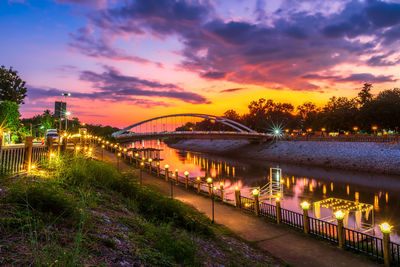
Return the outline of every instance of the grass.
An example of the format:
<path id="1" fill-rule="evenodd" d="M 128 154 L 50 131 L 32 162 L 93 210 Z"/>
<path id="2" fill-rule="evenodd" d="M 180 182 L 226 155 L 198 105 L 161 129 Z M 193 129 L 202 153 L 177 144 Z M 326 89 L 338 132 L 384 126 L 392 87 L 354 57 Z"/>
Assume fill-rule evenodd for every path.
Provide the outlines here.
<path id="1" fill-rule="evenodd" d="M 110 164 L 78 156 L 66 155 L 48 162 L 41 162 L 42 170 L 37 170 L 30 176 L 14 179 L 1 179 L 0 186 L 7 188 L 7 193 L 0 196 L 0 244 L 3 244 L 0 251 L 0 265 L 26 265 L 45 266 L 116 265 L 120 264 L 154 266 L 202 266 L 204 262 L 224 264 L 228 266 L 264 266 L 268 259 L 251 249 L 245 250 L 259 256 L 255 259 L 250 258 L 241 251 L 242 246 L 248 246 L 241 241 L 233 241 L 240 249 L 232 247 L 232 243 L 220 240 L 221 236 L 234 240 L 233 236 L 223 233 L 203 214 L 180 202 L 164 196 L 150 188 L 140 186 L 137 182 L 135 173 L 121 174 Z"/>

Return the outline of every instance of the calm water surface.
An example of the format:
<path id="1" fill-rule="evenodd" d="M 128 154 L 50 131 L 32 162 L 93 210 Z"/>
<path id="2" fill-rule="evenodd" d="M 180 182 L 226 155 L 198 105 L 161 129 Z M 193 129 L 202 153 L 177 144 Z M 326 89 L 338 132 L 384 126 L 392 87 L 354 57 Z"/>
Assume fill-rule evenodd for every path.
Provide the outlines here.
<path id="1" fill-rule="evenodd" d="M 169 164 L 171 170 L 178 169 L 180 176 L 185 171 L 190 171 L 190 177 L 201 177 L 212 176 L 215 181 L 223 181 L 227 199 L 233 199 L 234 186 L 239 186 L 242 195 L 249 196 L 251 188 L 262 186 L 268 183 L 269 169 L 278 167 L 282 169 L 281 187 L 283 196 L 281 202 L 283 208 L 302 213 L 300 203 L 304 200 L 314 203 L 326 199 L 333 198 L 351 201 L 360 204 L 366 209 L 362 212 L 350 212 L 345 221 L 348 227 L 358 229 L 361 224 L 374 224 L 375 235 L 380 236 L 379 224 L 384 221 L 389 221 L 395 228 L 391 237 L 394 242 L 400 243 L 399 232 L 395 230 L 400 228 L 400 177 L 375 174 L 351 172 L 286 164 L 279 164 L 262 160 L 252 160 L 226 157 L 174 149 L 156 141 L 146 141 L 144 147 L 162 148 L 161 156 L 163 160 L 162 165 Z M 312 205 L 310 212 L 311 216 L 325 219 L 332 216 L 332 210 L 322 205 Z"/>

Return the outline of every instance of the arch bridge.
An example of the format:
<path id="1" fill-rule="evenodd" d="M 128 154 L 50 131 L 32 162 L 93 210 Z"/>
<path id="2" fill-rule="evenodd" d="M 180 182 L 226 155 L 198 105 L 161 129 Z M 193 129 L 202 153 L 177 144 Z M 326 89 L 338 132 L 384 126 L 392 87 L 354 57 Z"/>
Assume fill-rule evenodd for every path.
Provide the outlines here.
<path id="1" fill-rule="evenodd" d="M 183 113 L 179 114 L 174 114 L 156 117 L 133 124 L 112 134 L 121 143 L 147 139 L 162 139 L 171 137 L 197 139 L 242 139 L 262 141 L 266 141 L 273 138 L 272 134 L 259 133 L 238 122 L 224 117 L 205 114 L 193 113 Z M 219 130 L 213 129 L 198 131 L 191 127 L 187 128 L 188 125 L 195 126 L 204 121 L 205 119 L 215 123 L 208 126 L 213 127 L 218 123 L 220 128 L 224 128 Z M 183 126 L 184 129 L 176 130 Z"/>

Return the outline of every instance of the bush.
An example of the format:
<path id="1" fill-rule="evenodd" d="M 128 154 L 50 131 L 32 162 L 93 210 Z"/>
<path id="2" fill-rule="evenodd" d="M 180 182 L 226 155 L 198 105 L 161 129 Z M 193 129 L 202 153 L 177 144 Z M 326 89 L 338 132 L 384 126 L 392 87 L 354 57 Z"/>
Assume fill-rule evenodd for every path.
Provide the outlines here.
<path id="1" fill-rule="evenodd" d="M 69 217 L 77 214 L 77 203 L 71 199 L 71 196 L 66 194 L 61 187 L 53 182 L 44 180 L 34 180 L 30 181 L 20 181 L 13 183 L 7 196 L 7 201 L 20 207 L 25 207 L 31 210 L 46 213 L 57 216 L 64 217 Z"/>

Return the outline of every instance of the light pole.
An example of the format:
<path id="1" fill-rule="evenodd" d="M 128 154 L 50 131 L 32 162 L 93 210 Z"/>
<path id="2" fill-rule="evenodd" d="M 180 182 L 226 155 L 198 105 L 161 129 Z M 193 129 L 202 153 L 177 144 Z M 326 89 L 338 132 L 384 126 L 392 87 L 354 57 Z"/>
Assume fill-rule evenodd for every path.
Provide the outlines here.
<path id="1" fill-rule="evenodd" d="M 117 165 L 118 173 L 120 170 L 120 166 L 119 162 L 120 160 L 121 154 L 120 151 L 117 155 Z"/>
<path id="2" fill-rule="evenodd" d="M 71 114 L 68 112 L 67 111 L 67 97 L 71 96 L 71 94 L 69 93 L 62 93 L 62 97 L 63 95 L 65 99 L 65 110 L 64 114 L 65 122 L 65 132 L 67 129 L 67 116 Z M 67 114 L 68 113 L 70 114 Z"/>
<path id="3" fill-rule="evenodd" d="M 102 162 L 104 159 L 104 153 L 105 145 L 104 144 L 101 146 L 102 150 Z"/>
<path id="4" fill-rule="evenodd" d="M 209 189 L 211 189 L 211 193 L 212 207 L 212 223 L 214 223 L 214 194 L 213 181 L 211 177 L 209 177 L 208 179 L 207 177 L 207 181 L 206 179 L 208 186 L 209 184 Z"/>

